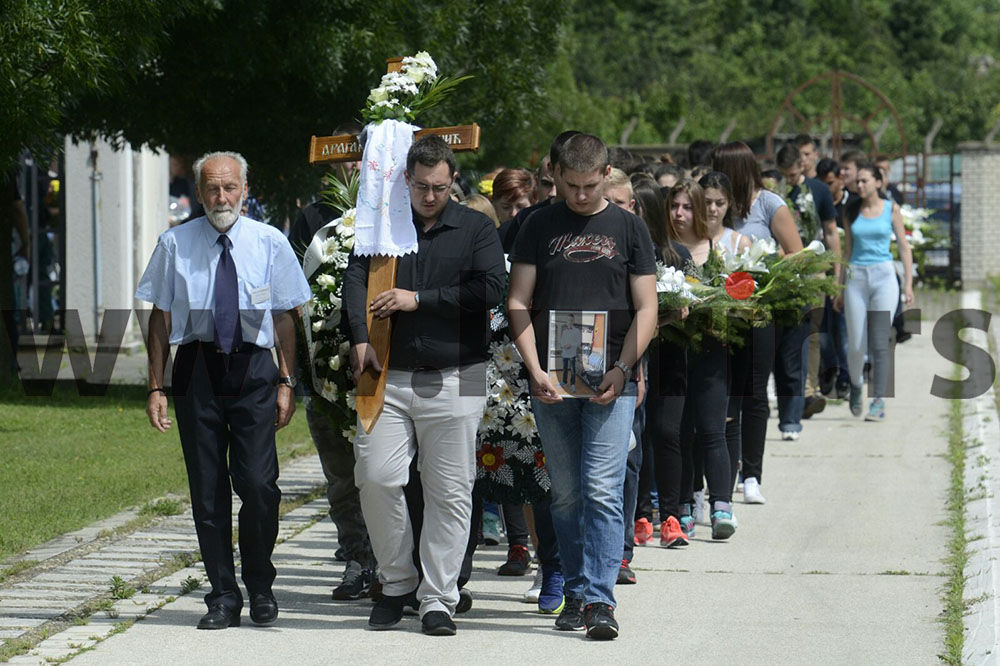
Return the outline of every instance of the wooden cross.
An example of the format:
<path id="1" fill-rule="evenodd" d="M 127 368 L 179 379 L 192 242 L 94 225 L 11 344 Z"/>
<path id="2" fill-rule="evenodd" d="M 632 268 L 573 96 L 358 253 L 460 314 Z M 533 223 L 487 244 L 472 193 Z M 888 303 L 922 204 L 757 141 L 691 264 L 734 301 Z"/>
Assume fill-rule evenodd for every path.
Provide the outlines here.
<path id="1" fill-rule="evenodd" d="M 368 309 L 366 316 L 370 344 L 373 348 L 382 367 L 382 372 L 378 375 L 370 368 L 360 377 L 356 399 L 356 409 L 360 421 L 366 432 L 371 432 L 383 409 L 391 336 L 391 318 L 379 319 Z M 309 164 L 325 164 L 360 160 L 364 153 L 358 136 L 352 134 L 322 137 L 312 136 L 310 141 Z M 421 129 L 415 133 L 415 139 L 430 134 L 440 135 L 453 151 L 477 151 L 480 145 L 481 130 L 476 123 L 468 125 Z M 370 259 L 366 304 L 370 303 L 376 295 L 395 287 L 398 258 L 385 255 L 375 255 Z M 387 59 L 387 70 L 390 74 L 402 68 L 402 57 Z"/>

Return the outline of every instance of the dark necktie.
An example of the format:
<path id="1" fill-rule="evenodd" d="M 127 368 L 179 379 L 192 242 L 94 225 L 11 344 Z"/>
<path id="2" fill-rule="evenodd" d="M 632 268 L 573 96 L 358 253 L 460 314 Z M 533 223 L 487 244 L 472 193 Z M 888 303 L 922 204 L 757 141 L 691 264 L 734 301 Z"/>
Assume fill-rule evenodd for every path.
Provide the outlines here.
<path id="1" fill-rule="evenodd" d="M 215 344 L 225 353 L 230 353 L 233 347 L 238 346 L 242 341 L 239 320 L 238 284 L 236 270 L 230 250 L 231 242 L 226 234 L 220 234 L 217 241 L 222 247 L 216 273 L 214 298 Z"/>

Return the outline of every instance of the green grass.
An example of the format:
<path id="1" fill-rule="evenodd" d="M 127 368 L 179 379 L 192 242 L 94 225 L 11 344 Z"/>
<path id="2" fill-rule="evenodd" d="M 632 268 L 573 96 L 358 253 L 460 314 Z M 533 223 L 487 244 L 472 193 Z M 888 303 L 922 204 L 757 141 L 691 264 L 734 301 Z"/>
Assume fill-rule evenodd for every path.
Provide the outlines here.
<path id="1" fill-rule="evenodd" d="M 162 498 L 145 504 L 139 511 L 139 516 L 165 516 L 176 515 L 180 513 L 184 510 L 184 503 L 178 499 L 168 498 Z"/>
<path id="2" fill-rule="evenodd" d="M 110 581 L 109 588 L 112 598 L 118 600 L 130 598 L 136 594 L 136 589 L 127 583 L 124 579 L 117 575 L 114 575 Z"/>
<path id="3" fill-rule="evenodd" d="M 948 554 L 945 559 L 947 574 L 943 597 L 945 606 L 941 617 L 945 627 L 944 651 L 939 657 L 944 663 L 957 665 L 962 663 L 962 652 L 964 645 L 964 616 L 967 606 L 964 599 L 965 567 L 968 557 L 964 518 L 966 501 L 964 484 L 965 446 L 962 428 L 962 401 L 955 398 L 952 402 L 949 417 L 950 435 L 948 449 L 948 458 L 951 468 L 947 507 L 952 534 L 947 542 Z"/>
<path id="4" fill-rule="evenodd" d="M 29 569 L 35 565 L 38 561 L 29 559 L 16 562 L 7 567 L 0 570 L 0 583 L 3 583 L 7 579 L 25 570 Z"/>
<path id="5" fill-rule="evenodd" d="M 187 497 L 187 482 L 176 424 L 166 433 L 158 433 L 149 424 L 145 414 L 146 394 L 142 386 L 112 386 L 105 397 L 81 397 L 72 385 L 58 385 L 52 397 L 29 397 L 9 391 L 0 393 L 0 466 L 3 480 L 0 489 L 0 561 L 64 533 L 81 528 L 130 507 L 141 506 L 154 499 L 171 493 Z M 279 459 L 284 460 L 313 451 L 303 409 L 300 404 L 290 425 L 277 433 Z"/>

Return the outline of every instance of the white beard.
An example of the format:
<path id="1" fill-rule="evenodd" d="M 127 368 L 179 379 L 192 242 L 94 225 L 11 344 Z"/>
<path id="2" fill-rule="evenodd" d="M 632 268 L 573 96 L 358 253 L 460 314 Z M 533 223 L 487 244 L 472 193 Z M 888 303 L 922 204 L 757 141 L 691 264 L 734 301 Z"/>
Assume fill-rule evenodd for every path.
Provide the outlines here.
<path id="1" fill-rule="evenodd" d="M 241 197 L 234 208 L 226 206 L 218 207 L 212 210 L 205 209 L 206 216 L 214 228 L 222 234 L 235 224 L 242 210 L 245 197 Z"/>

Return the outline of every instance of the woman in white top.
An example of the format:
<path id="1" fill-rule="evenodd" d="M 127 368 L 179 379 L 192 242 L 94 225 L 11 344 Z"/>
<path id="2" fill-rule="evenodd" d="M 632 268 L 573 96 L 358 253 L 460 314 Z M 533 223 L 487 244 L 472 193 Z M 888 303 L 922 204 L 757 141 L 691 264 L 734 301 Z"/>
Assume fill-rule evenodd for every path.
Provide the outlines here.
<path id="1" fill-rule="evenodd" d="M 750 239 L 732 228 L 733 195 L 731 182 L 724 173 L 717 171 L 712 171 L 701 177 L 698 182 L 703 191 L 706 207 L 706 223 L 709 234 L 715 245 L 734 256 L 751 245 Z"/>
<path id="2" fill-rule="evenodd" d="M 702 188 L 706 205 L 706 224 L 709 234 L 715 245 L 734 256 L 752 245 L 750 239 L 746 236 L 732 229 L 732 220 L 733 200 L 732 187 L 728 177 L 723 172 L 713 171 L 706 174 L 699 179 L 699 184 Z M 726 425 L 726 436 L 730 462 L 731 487 L 735 486 L 741 458 L 741 439 L 739 435 L 739 422 L 735 417 L 727 412 Z M 732 383 L 730 377 L 729 394 L 732 395 Z M 695 483 L 696 488 L 698 480 L 696 475 Z M 696 474 L 699 468 L 696 464 Z"/>
<path id="3" fill-rule="evenodd" d="M 802 400 L 801 344 L 797 354 L 781 354 L 775 363 L 775 327 L 753 328 L 748 344 L 734 352 L 730 357 L 732 382 L 728 415 L 732 418 L 727 427 L 727 438 L 731 438 L 730 447 L 735 446 L 735 437 L 741 440 L 744 499 L 747 503 L 761 504 L 766 501 L 760 490 L 763 457 L 769 408 L 767 400 L 767 382 L 773 363 L 779 400 Z M 784 253 L 789 254 L 802 250 L 802 243 L 790 211 L 782 198 L 764 188 L 756 158 L 750 148 L 741 141 L 717 146 L 712 152 L 713 169 L 726 175 L 731 182 L 733 197 L 733 226 L 735 230 L 754 239 L 774 239 Z M 798 419 L 794 419 L 794 427 L 799 429 Z"/>

